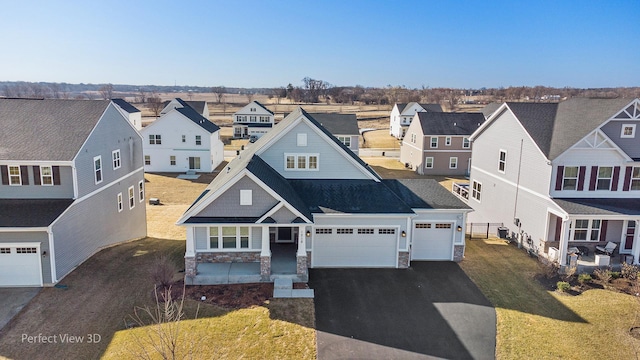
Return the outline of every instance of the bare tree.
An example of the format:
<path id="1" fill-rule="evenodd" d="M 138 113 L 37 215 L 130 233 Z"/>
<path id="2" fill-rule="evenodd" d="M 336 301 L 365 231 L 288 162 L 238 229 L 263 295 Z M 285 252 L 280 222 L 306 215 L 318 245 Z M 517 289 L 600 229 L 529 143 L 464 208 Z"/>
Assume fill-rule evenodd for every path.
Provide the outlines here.
<path id="1" fill-rule="evenodd" d="M 138 98 L 135 100 L 140 103 L 145 103 L 147 99 L 147 93 L 144 88 L 139 88 L 138 91 Z"/>
<path id="2" fill-rule="evenodd" d="M 14 97 L 14 94 L 13 87 L 10 86 L 6 84 L 3 87 L 3 96 L 6 97 Z"/>
<path id="3" fill-rule="evenodd" d="M 212 87 L 211 90 L 215 97 L 218 104 L 221 104 L 223 101 L 226 94 L 226 88 L 223 86 L 219 86 L 215 87 Z"/>
<path id="4" fill-rule="evenodd" d="M 99 88 L 99 91 L 102 97 L 102 99 L 107 100 L 111 100 L 113 97 L 113 93 L 114 89 L 113 85 L 109 83 L 110 84 L 106 84 Z"/>
<path id="5" fill-rule="evenodd" d="M 249 92 L 248 91 L 245 95 L 249 104 L 250 103 L 253 101 L 254 95 L 253 93 Z"/>
<path id="6" fill-rule="evenodd" d="M 309 77 L 305 77 L 302 81 L 304 84 L 305 95 L 304 97 L 304 101 L 313 103 L 317 102 L 320 96 L 325 96 L 327 93 L 327 91 L 331 86 L 327 81 L 313 79 Z"/>
<path id="7" fill-rule="evenodd" d="M 148 97 L 147 100 L 148 105 L 151 110 L 154 114 L 154 116 L 158 117 L 163 107 L 162 99 L 154 94 L 153 95 Z"/>
<path id="8" fill-rule="evenodd" d="M 52 83 L 50 86 L 51 93 L 53 98 L 56 99 L 60 99 L 61 97 L 61 89 L 60 84 L 56 83 Z"/>

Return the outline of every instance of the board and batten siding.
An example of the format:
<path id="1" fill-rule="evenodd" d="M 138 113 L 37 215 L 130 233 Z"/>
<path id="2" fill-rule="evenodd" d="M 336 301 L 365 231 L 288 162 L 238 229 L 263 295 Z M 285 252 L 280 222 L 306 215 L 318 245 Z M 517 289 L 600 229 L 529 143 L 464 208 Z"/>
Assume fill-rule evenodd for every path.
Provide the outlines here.
<path id="1" fill-rule="evenodd" d="M 57 166 L 58 170 L 55 170 L 54 176 L 59 175 L 54 181 L 61 185 L 36 185 L 36 183 L 41 183 L 41 177 L 37 174 L 41 170 L 37 169 L 37 173 L 34 173 L 33 164 L 26 166 L 22 166 L 21 171 L 27 169 L 28 183 L 20 186 L 2 185 L 0 182 L 0 198 L 11 199 L 71 199 L 74 197 L 73 178 L 72 168 L 69 166 Z M 41 166 L 48 166 L 45 162 Z"/>
<path id="2" fill-rule="evenodd" d="M 347 158 L 351 155 L 345 154 L 341 148 L 339 149 L 328 143 L 329 140 L 322 137 L 304 121 L 297 124 L 281 138 L 262 153 L 259 156 L 285 178 L 292 179 L 371 179 L 360 170 L 356 166 L 352 161 Z M 318 171 L 306 170 L 285 170 L 285 153 L 290 154 L 318 154 Z M 307 146 L 297 146 L 297 134 L 307 134 Z"/>
<path id="3" fill-rule="evenodd" d="M 612 120 L 601 127 L 601 130 L 625 152 L 632 158 L 640 158 L 640 121 L 634 120 Z M 621 138 L 622 124 L 632 124 L 636 125 L 636 130 L 635 137 L 631 138 Z"/>
<path id="4" fill-rule="evenodd" d="M 52 284 L 50 254 L 48 235 L 46 231 L 35 231 L 33 232 L 0 232 L 0 247 L 2 247 L 4 243 L 40 243 L 40 252 L 42 255 L 46 250 L 47 256 L 40 256 L 40 260 L 42 266 L 43 284 Z"/>
<path id="5" fill-rule="evenodd" d="M 244 176 L 201 211 L 193 216 L 198 217 L 260 217 L 276 205 L 278 201 L 252 180 L 248 177 Z M 240 190 L 252 190 L 252 206 L 240 205 Z"/>
<path id="6" fill-rule="evenodd" d="M 146 236 L 146 209 L 144 201 L 140 202 L 139 195 L 137 189 L 139 181 L 144 181 L 144 172 L 140 170 L 119 182 L 103 189 L 92 196 L 81 201 L 76 201 L 56 220 L 52 226 L 55 250 L 55 262 L 58 280 L 67 274 L 102 248 L 122 242 Z M 134 200 L 135 208 L 129 209 L 128 187 L 134 186 L 135 196 Z M 118 213 L 117 198 L 118 193 L 123 193 L 123 210 Z"/>
<path id="7" fill-rule="evenodd" d="M 81 197 L 108 184 L 113 181 L 127 175 L 143 166 L 142 145 L 141 137 L 124 116 L 116 109 L 114 105 L 110 104 L 83 146 L 75 158 L 78 188 L 78 197 Z M 102 157 L 102 175 L 103 181 L 95 185 L 94 159 L 97 155 Z M 119 169 L 113 170 L 112 161 L 112 151 L 120 149 L 121 157 L 121 165 Z"/>

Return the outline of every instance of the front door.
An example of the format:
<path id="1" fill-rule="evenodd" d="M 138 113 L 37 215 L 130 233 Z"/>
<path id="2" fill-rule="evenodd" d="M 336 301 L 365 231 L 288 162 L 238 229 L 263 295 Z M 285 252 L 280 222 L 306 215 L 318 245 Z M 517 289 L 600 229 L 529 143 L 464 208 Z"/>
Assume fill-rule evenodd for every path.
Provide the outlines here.
<path id="1" fill-rule="evenodd" d="M 623 238 L 623 245 L 620 252 L 623 253 L 631 253 L 633 242 L 635 235 L 636 227 L 635 229 L 636 222 L 633 220 L 628 220 L 626 226 L 627 224 Z"/>
<path id="2" fill-rule="evenodd" d="M 189 157 L 189 169 L 192 170 L 200 170 L 200 157 Z"/>
<path id="3" fill-rule="evenodd" d="M 297 232 L 297 228 L 291 227 L 277 227 L 276 230 L 276 235 L 275 242 L 278 243 L 294 243 L 296 238 Z"/>

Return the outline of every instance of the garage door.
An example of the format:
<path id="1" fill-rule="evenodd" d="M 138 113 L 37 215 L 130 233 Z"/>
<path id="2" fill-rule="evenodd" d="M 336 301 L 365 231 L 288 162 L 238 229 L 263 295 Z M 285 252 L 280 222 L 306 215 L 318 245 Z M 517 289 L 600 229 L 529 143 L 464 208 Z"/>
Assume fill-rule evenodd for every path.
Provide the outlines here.
<path id="1" fill-rule="evenodd" d="M 393 228 L 316 228 L 314 232 L 312 258 L 312 267 L 396 267 L 397 257 L 397 229 Z"/>
<path id="2" fill-rule="evenodd" d="M 411 256 L 411 260 L 452 260 L 453 246 L 453 227 L 451 223 L 423 222 L 414 222 Z"/>
<path id="3" fill-rule="evenodd" d="M 42 286 L 39 247 L 25 244 L 0 244 L 0 286 Z"/>

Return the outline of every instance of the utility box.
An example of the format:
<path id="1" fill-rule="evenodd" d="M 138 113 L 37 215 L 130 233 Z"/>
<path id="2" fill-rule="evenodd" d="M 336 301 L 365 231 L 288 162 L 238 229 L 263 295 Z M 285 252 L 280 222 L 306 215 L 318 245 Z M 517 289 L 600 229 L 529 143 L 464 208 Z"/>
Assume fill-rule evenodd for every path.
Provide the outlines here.
<path id="1" fill-rule="evenodd" d="M 150 198 L 149 200 L 149 204 L 152 205 L 160 205 L 160 201 L 159 198 Z"/>
<path id="2" fill-rule="evenodd" d="M 506 227 L 498 227 L 498 236 L 502 239 L 506 239 L 508 234 L 509 229 Z"/>

